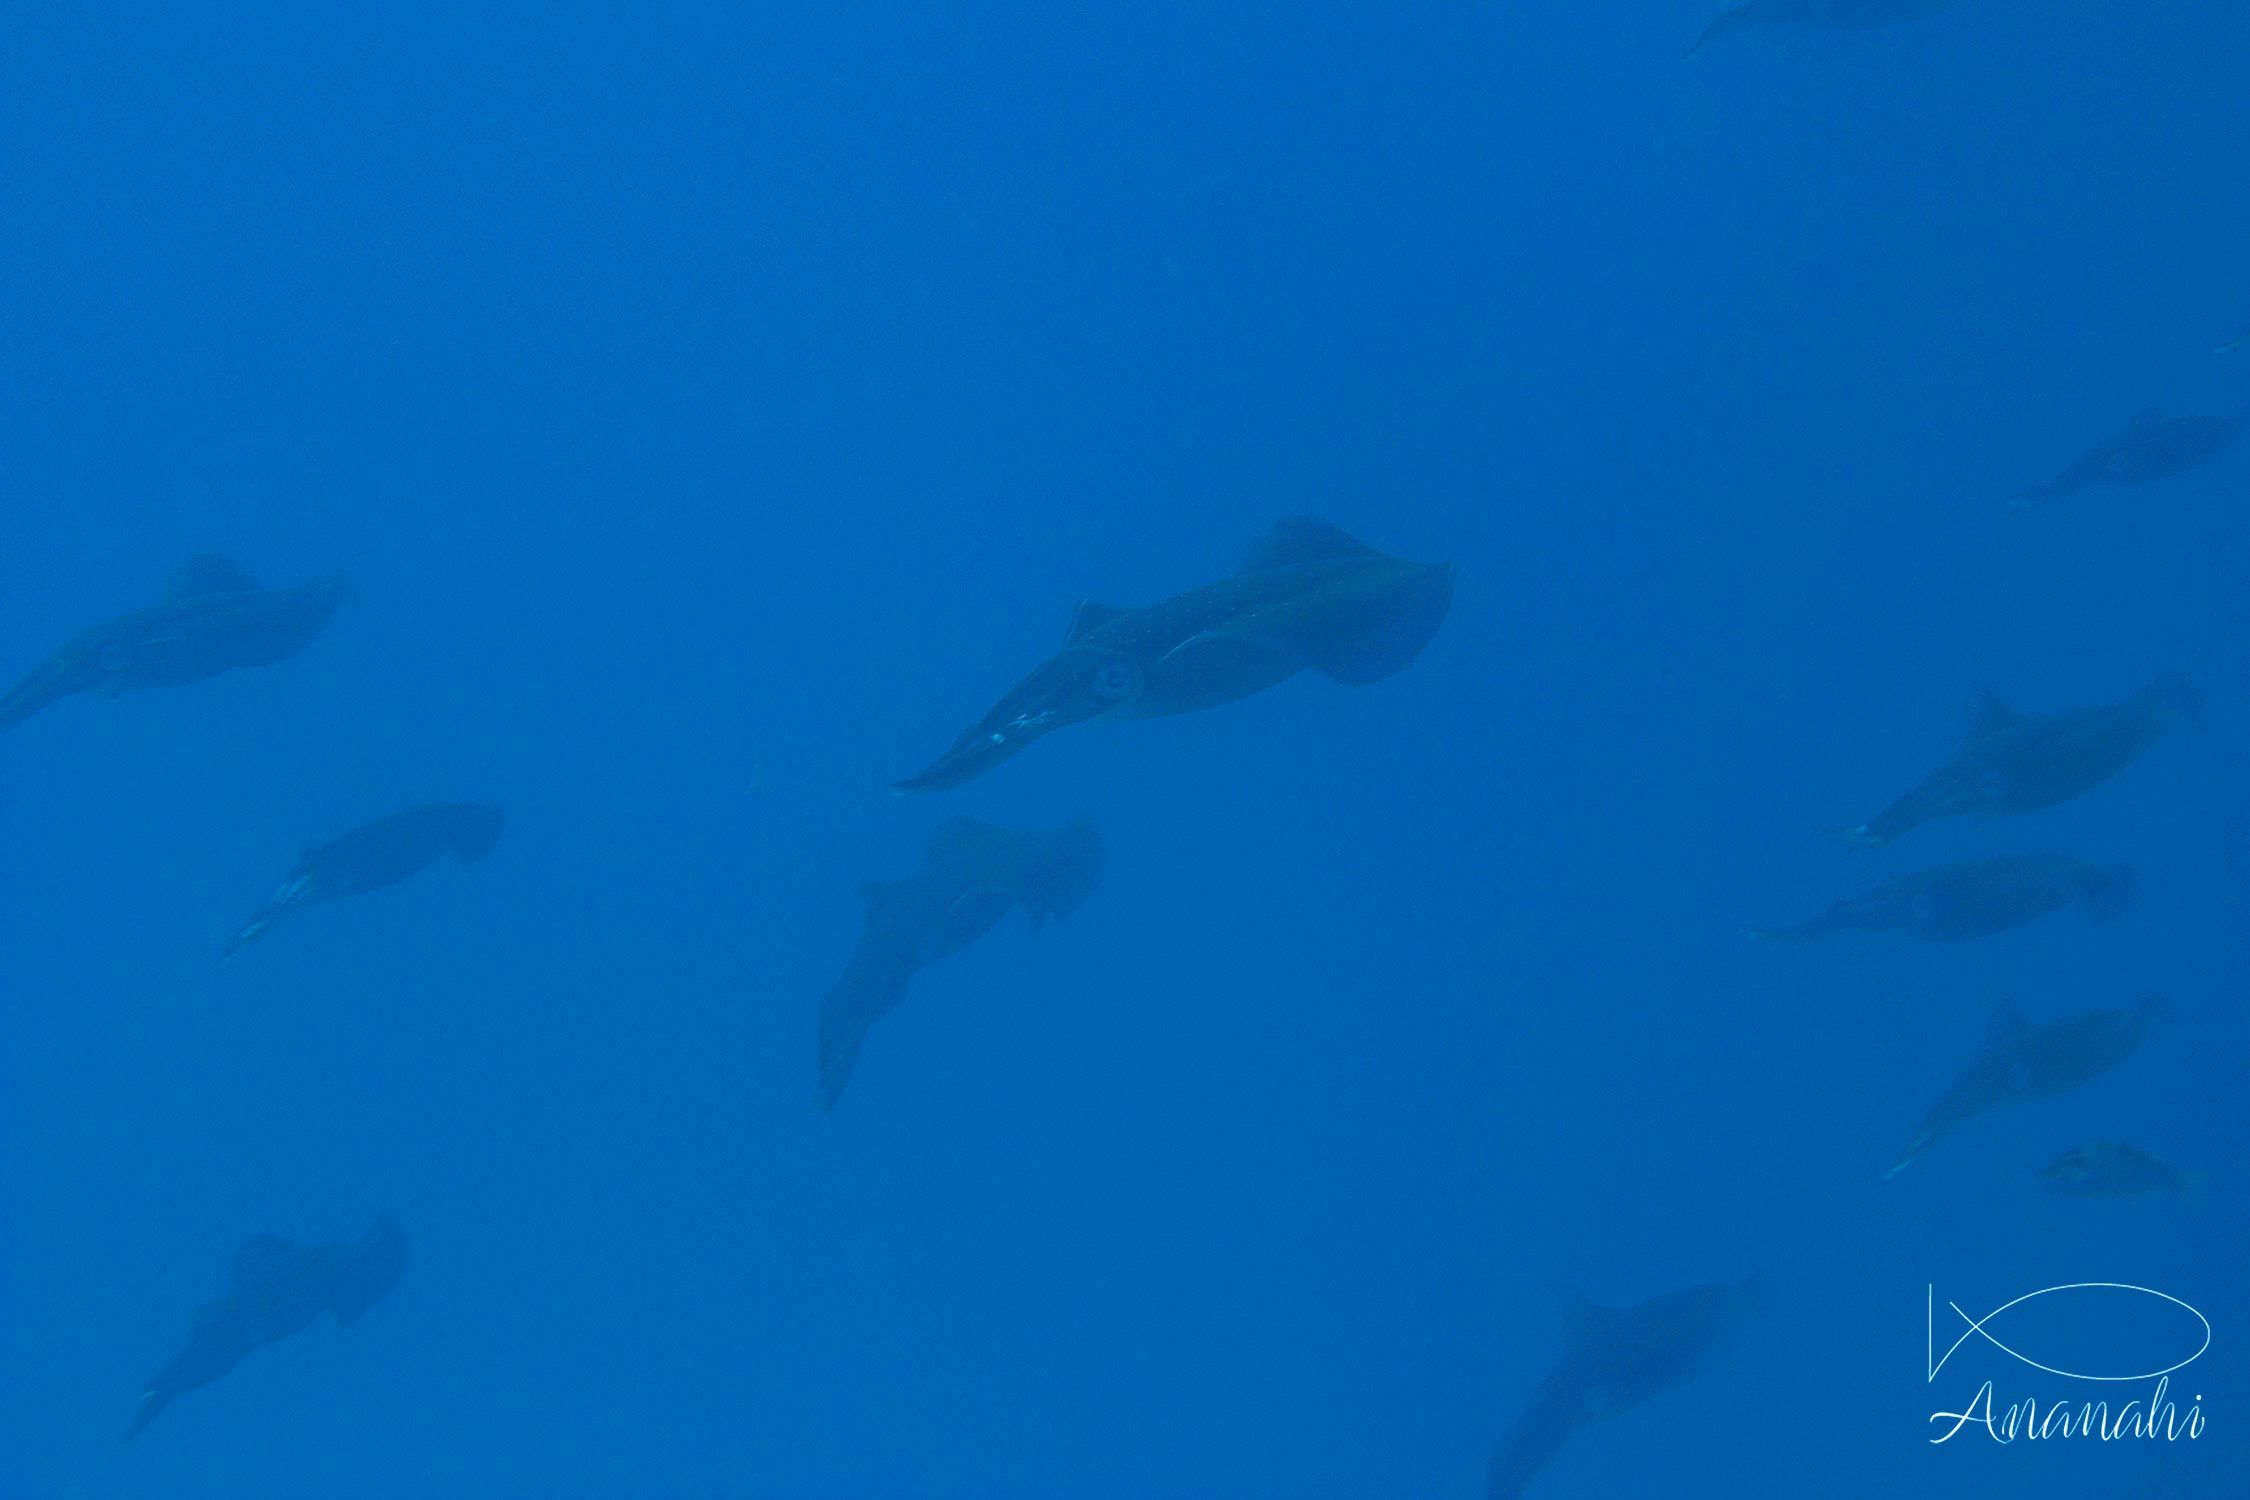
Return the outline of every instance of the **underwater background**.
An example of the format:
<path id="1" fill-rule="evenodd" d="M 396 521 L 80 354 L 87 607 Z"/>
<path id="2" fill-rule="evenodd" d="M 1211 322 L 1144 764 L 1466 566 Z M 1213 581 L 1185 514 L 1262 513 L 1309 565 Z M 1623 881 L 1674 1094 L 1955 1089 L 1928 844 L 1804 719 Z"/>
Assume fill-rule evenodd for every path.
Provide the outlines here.
<path id="1" fill-rule="evenodd" d="M 11 7 L 0 23 L 1 680 L 215 550 L 277 586 L 348 570 L 359 595 L 300 656 L 186 687 L 61 703 L 0 738 L 0 1493 L 28 1496 L 1475 1496 L 1489 1449 L 1560 1355 L 1565 1290 L 1614 1305 L 1762 1272 L 1774 1305 L 1740 1349 L 1687 1386 L 1576 1434 L 1532 1495 L 2238 1496 L 2250 1468 L 2245 1182 L 2249 449 L 2173 479 L 2010 514 L 2007 498 L 2143 410 L 2220 411 L 2250 403 L 2250 354 L 2211 354 L 2250 322 L 2250 13 L 2235 3 L 1978 0 L 1890 29 L 1746 31 L 1682 60 L 1711 6 L 1496 5 Z M 1457 568 L 1451 617 L 1410 669 L 1362 689 L 1305 676 L 1217 712 L 1072 732 L 955 791 L 890 792 L 1060 637 L 1079 598 L 1139 605 L 1224 576 L 1277 517 L 1318 514 L 1386 552 Z M 2209 1421 L 2194 1442 L 1929 1442 L 1928 1414 L 1992 1375 L 2005 1398 L 2085 1395 L 1986 1349 L 1928 1381 L 1925 1316 L 2082 1280 L 2142 1284 L 2195 1305 L 2214 1342 L 2173 1384 Z M 860 934 L 859 882 L 909 874 L 938 822 L 964 813 L 1016 828 L 1099 820 L 1107 870 L 1082 910 L 1030 937 L 1021 915 L 916 978 L 831 1115 L 813 1109 L 814 1014 Z M 2198 685 L 2209 718 L 2084 797 L 2030 817 L 1942 822 L 1875 853 L 1831 842 L 1955 750 L 1978 683 L 2035 714 L 2121 700 L 2174 671 Z M 136 1398 L 251 1233 L 344 1240 L 391 1212 L 413 1261 L 381 1307 L 264 1348 L 122 1446 Z M 1743 934 L 1944 860 L 2051 851 L 2135 867 L 2131 909 L 1947 945 L 1865 934 L 1782 947 Z M 1881 1176 L 2009 999 L 2038 1021 L 2162 994 L 2180 1022 L 2078 1093 L 1977 1119 L 1892 1182 Z M 493 853 L 297 920 L 221 968 L 219 949 L 305 845 L 410 803 L 504 804 Z M 2081 1202 L 2036 1180 L 2059 1150 L 2114 1139 L 2210 1176 L 2202 1194 Z"/>

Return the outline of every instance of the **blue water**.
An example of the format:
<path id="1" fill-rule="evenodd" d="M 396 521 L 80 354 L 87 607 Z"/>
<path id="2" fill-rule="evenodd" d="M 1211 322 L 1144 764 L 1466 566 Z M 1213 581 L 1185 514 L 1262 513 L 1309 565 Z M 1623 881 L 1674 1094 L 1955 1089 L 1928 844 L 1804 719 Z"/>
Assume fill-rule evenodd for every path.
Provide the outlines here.
<path id="1" fill-rule="evenodd" d="M 2209 355 L 2250 321 L 2250 17 L 2238 5 L 1981 0 L 1890 30 L 1742 32 L 1683 62 L 1706 5 L 631 7 L 14 6 L 0 22 L 1 681 L 215 549 L 279 586 L 348 568 L 361 597 L 300 657 L 181 688 L 59 703 L 1 741 L 0 1490 L 11 1496 L 1475 1496 L 1488 1449 L 1559 1355 L 1563 1290 L 1618 1304 L 1763 1270 L 1773 1316 L 1699 1381 L 1577 1435 L 1533 1495 L 2238 1496 L 2250 1467 L 2244 1200 L 2247 451 L 2182 477 L 2009 517 L 2005 500 L 2144 408 L 2212 411 L 2250 398 L 2250 355 Z M 1452 617 L 1411 670 L 1363 690 L 1306 677 L 1211 714 L 1063 733 L 957 792 L 890 794 L 1055 643 L 1080 596 L 1136 605 L 1221 577 L 1278 515 L 1319 513 L 1389 552 L 1458 565 Z M 1927 1381 L 1925 1316 L 2082 1280 L 2150 1286 L 2210 1318 L 2195 1442 L 1930 1445 L 1927 1415 L 1991 1375 L 2007 1398 L 2086 1394 L 1984 1348 Z M 812 1109 L 814 1011 L 859 936 L 858 881 L 908 874 L 943 817 L 1050 826 L 1088 812 L 1108 831 L 1106 880 L 1078 914 L 1029 938 L 1020 917 L 920 976 L 830 1117 Z M 2169 670 L 2197 681 L 2210 718 L 2091 794 L 2033 818 L 1937 824 L 1872 855 L 1828 843 L 1952 753 L 1978 681 L 2036 713 L 2119 699 Z M 121 1446 L 136 1400 L 249 1234 L 346 1239 L 389 1210 L 414 1257 L 389 1301 L 261 1350 Z M 2108 926 L 2066 914 L 1982 943 L 1757 946 L 1740 933 L 1945 859 L 2049 851 L 2137 866 L 2135 907 Z M 2182 1022 L 2077 1095 L 1976 1120 L 1892 1183 L 1879 1178 L 2009 997 L 2041 1020 L 2162 992 Z M 488 859 L 305 914 L 221 969 L 217 951 L 307 844 L 413 802 L 491 798 L 511 820 Z M 2033 1180 L 2061 1148 L 2115 1138 L 2213 1175 L 2205 1200 L 2071 1201 Z"/>

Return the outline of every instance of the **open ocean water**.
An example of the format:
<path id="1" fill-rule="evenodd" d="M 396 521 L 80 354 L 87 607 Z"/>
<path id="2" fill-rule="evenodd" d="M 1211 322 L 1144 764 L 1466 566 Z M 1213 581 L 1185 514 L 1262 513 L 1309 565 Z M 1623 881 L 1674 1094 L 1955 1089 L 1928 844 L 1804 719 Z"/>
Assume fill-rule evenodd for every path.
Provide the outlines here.
<path id="1" fill-rule="evenodd" d="M 2247 529 L 2250 330 L 2250 14 L 2235 0 L 1968 0 L 1864 28 L 1760 11 L 1688 55 L 1714 4 L 75 6 L 25 0 L 0 15 L 0 681 L 0 1038 L 0 1493 L 10 1497 L 1474 1497 L 2236 1497 L 2250 1492 Z M 2169 1405 L 2165 1435 L 1998 1437 L 2020 1406 Z M 1863 932 L 1758 940 L 1893 880 Z M 1878 814 L 1933 773 L 1938 817 L 1890 837 Z M 1960 1124 L 1885 1179 L 1950 1088 Z"/>

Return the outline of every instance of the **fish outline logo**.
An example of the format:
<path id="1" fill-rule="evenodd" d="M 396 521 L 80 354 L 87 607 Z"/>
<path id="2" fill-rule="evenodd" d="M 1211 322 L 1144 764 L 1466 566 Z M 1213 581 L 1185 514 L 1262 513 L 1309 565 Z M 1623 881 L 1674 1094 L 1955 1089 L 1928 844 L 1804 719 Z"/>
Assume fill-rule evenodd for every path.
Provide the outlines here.
<path id="1" fill-rule="evenodd" d="M 2207 1317 L 2186 1301 L 2157 1290 L 2133 1284 L 2105 1282 L 2070 1283 L 2042 1289 L 2014 1298 L 1979 1319 L 1968 1314 L 1954 1301 L 1947 1305 L 1968 1325 L 1942 1357 L 1935 1355 L 1934 1283 L 1927 1286 L 1926 1379 L 1931 1384 L 1955 1352 L 1972 1336 L 1980 1337 L 2010 1356 L 2031 1367 L 2062 1378 L 2108 1383 L 2130 1383 L 2162 1378 L 2195 1362 L 2210 1348 L 2213 1330 Z M 2184 1309 L 2202 1326 L 2203 1340 L 2193 1353 L 2162 1369 L 2128 1375 L 2090 1375 L 2061 1369 L 2030 1358 L 1993 1336 L 1987 1325 L 2014 1307 L 2042 1296 L 2084 1290 L 2124 1291 L 2156 1298 Z"/>

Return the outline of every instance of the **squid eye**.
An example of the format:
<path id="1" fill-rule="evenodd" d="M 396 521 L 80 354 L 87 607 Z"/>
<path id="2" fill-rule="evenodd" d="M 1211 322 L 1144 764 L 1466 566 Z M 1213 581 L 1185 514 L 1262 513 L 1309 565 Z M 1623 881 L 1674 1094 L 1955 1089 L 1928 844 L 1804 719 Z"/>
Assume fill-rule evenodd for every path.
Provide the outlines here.
<path id="1" fill-rule="evenodd" d="M 1093 684 L 1096 694 L 1106 699 L 1115 700 L 1129 696 L 1135 689 L 1135 673 L 1129 664 L 1120 658 L 1113 657 L 1103 662 L 1095 675 Z"/>

